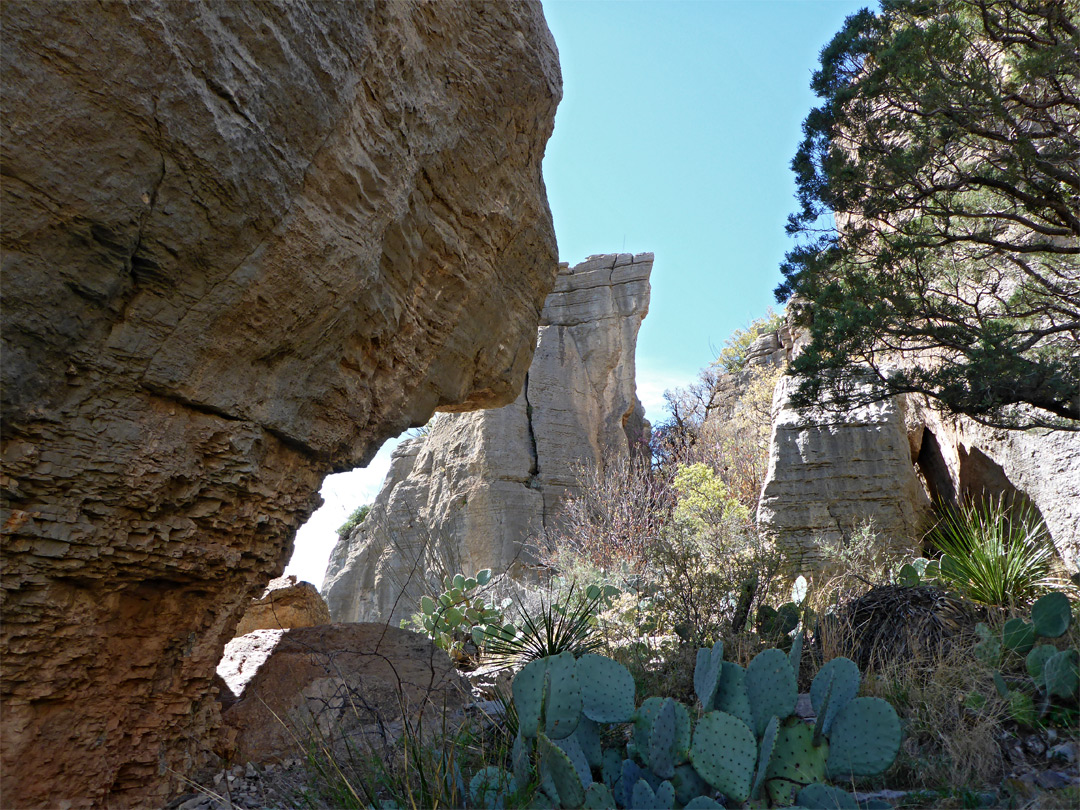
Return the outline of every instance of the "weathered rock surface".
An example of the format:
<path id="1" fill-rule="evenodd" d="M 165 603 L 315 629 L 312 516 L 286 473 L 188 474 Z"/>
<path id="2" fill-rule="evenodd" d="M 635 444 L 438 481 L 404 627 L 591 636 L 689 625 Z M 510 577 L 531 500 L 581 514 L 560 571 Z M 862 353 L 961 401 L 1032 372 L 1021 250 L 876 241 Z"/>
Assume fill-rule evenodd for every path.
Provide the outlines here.
<path id="1" fill-rule="evenodd" d="M 561 90 L 557 54 L 538 3 L 173 3 L 41 3 L 2 3 L 3 478 L 2 791 L 4 806 L 157 806 L 175 778 L 206 759 L 218 721 L 215 701 L 207 697 L 215 666 L 246 605 L 289 558 L 294 532 L 316 506 L 324 474 L 367 462 L 384 439 L 442 409 L 503 405 L 516 397 L 531 359 L 540 308 L 556 277 L 557 257 L 540 165 Z"/>
<path id="2" fill-rule="evenodd" d="M 312 729 L 317 729 L 321 739 L 343 748 L 344 738 L 350 739 L 355 751 L 382 750 L 400 735 L 403 721 L 438 729 L 445 712 L 448 718 L 461 709 L 469 698 L 468 685 L 453 666 L 448 655 L 423 635 L 379 624 L 338 624 L 283 630 L 258 630 L 230 641 L 217 671 L 229 692 L 222 715 L 231 762 L 278 762 L 304 754 L 297 740 L 306 742 Z"/>
<path id="3" fill-rule="evenodd" d="M 637 333 L 648 308 L 652 254 L 596 256 L 572 268 L 564 266 L 544 308 L 534 358 L 522 393 L 515 402 L 501 409 L 436 418 L 427 437 L 403 442 L 392 457 L 390 472 L 365 521 L 334 547 L 322 589 L 335 621 L 398 620 L 410 614 L 428 587 L 428 577 L 439 570 L 473 572 L 482 568 L 516 571 L 532 561 L 524 544 L 555 517 L 560 500 L 577 486 L 577 469 L 627 455 L 647 436 L 648 427 L 636 396 L 635 357 Z"/>
<path id="4" fill-rule="evenodd" d="M 262 596 L 252 600 L 249 604 L 236 628 L 235 635 L 240 636 L 262 629 L 285 629 L 314 626 L 331 623 L 328 607 L 315 586 L 311 583 L 297 580 L 294 575 L 272 579 Z"/>
<path id="5" fill-rule="evenodd" d="M 798 563 L 812 569 L 820 562 L 820 540 L 835 542 L 848 539 L 857 525 L 871 520 L 884 545 L 915 550 L 922 530 L 927 528 L 932 500 L 955 505 L 975 498 L 1022 498 L 1039 511 L 1064 562 L 1071 571 L 1080 570 L 1080 434 L 1061 431 L 1011 431 L 989 428 L 965 417 L 943 415 L 922 397 L 911 395 L 896 397 L 843 414 L 798 413 L 787 404 L 796 380 L 782 377 L 775 392 L 769 467 L 757 514 L 762 528 L 774 535 Z M 789 319 L 786 340 L 778 333 L 789 359 L 806 344 L 806 333 Z"/>
<path id="6" fill-rule="evenodd" d="M 828 412 L 801 414 L 788 405 L 790 394 L 799 382 L 788 375 L 779 380 L 774 396 L 773 421 L 768 470 L 759 505 L 758 521 L 773 536 L 797 568 L 811 572 L 824 564 L 820 543 L 845 543 L 860 526 L 870 521 L 882 544 L 898 550 L 915 550 L 915 539 L 923 527 L 929 500 L 916 473 L 906 423 L 906 399 L 894 398 L 839 414 Z"/>
<path id="7" fill-rule="evenodd" d="M 1080 571 L 1080 433 L 1042 430 L 1014 431 L 990 428 L 966 418 L 945 416 L 913 396 L 914 410 L 922 428 L 918 459 L 918 470 L 930 493 L 948 502 L 1003 496 L 1009 499 L 1019 496 L 1037 509 L 1052 537 L 1057 551 L 1070 572 Z"/>

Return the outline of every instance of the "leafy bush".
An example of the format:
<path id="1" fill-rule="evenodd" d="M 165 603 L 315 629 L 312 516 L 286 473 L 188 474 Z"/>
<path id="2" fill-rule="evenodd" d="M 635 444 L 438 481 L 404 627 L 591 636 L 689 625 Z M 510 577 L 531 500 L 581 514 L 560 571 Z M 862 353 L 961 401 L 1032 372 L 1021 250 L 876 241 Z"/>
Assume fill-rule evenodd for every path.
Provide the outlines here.
<path id="1" fill-rule="evenodd" d="M 746 368 L 747 353 L 751 345 L 760 335 L 778 331 L 784 324 L 784 312 L 775 313 L 770 306 L 767 311 L 766 315 L 751 322 L 745 329 L 737 328 L 727 339 L 724 346 L 715 362 L 725 373 L 736 373 Z"/>
<path id="2" fill-rule="evenodd" d="M 1053 575 L 1054 548 L 1044 524 L 1033 508 L 1021 503 L 1010 506 L 1002 497 L 980 503 L 969 503 L 956 510 L 948 511 L 929 535 L 929 539 L 942 553 L 937 572 L 939 579 L 971 600 L 990 606 L 1013 606 L 1025 604 L 1059 584 Z"/>
<path id="3" fill-rule="evenodd" d="M 346 522 L 339 527 L 336 532 L 340 538 L 344 538 L 348 536 L 356 526 L 363 522 L 371 510 L 371 504 L 366 504 L 358 507 L 352 512 Z"/>

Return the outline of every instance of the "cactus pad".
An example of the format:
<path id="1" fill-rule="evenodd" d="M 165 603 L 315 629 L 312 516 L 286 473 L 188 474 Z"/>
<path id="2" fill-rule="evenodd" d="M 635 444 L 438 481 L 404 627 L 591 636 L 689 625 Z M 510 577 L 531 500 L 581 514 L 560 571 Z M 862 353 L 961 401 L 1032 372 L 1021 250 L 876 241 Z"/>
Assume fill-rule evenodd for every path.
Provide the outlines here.
<path id="1" fill-rule="evenodd" d="M 810 693 L 812 706 L 817 714 L 820 733 L 828 734 L 835 718 L 848 703 L 857 696 L 861 677 L 857 665 L 848 658 L 840 657 L 830 660 L 820 669 L 811 686 Z"/>
<path id="2" fill-rule="evenodd" d="M 1039 688 L 1045 689 L 1044 669 L 1047 661 L 1059 652 L 1052 645 L 1040 644 L 1034 647 L 1029 653 L 1026 658 L 1026 668 L 1030 676 Z"/>
<path id="3" fill-rule="evenodd" d="M 583 713 L 591 720 L 605 723 L 626 722 L 630 720 L 634 712 L 634 679 L 624 665 L 605 657 L 591 654 L 581 655 L 577 662 L 577 672 L 583 699 Z"/>
<path id="4" fill-rule="evenodd" d="M 749 727 L 753 727 L 753 716 L 745 685 L 745 670 L 737 664 L 730 662 L 723 662 L 722 674 L 712 702 L 715 709 L 736 717 L 741 720 Z"/>
<path id="5" fill-rule="evenodd" d="M 552 740 L 553 744 L 565 753 L 573 765 L 584 789 L 593 783 L 591 769 L 586 756 L 575 734 L 560 740 Z"/>
<path id="6" fill-rule="evenodd" d="M 583 702 L 574 655 L 568 651 L 549 658 L 544 703 L 545 733 L 552 740 L 565 738 L 573 733 L 581 716 Z"/>
<path id="7" fill-rule="evenodd" d="M 745 675 L 745 686 L 751 709 L 754 724 L 752 728 L 757 737 L 761 736 L 770 720 L 774 715 L 782 719 L 789 717 L 794 711 L 797 700 L 797 686 L 792 668 L 787 655 L 779 649 L 767 649 L 756 656 L 747 667 Z"/>
<path id="8" fill-rule="evenodd" d="M 603 752 L 599 726 L 587 717 L 581 717 L 573 735 L 577 740 L 590 766 L 600 768 L 603 763 Z"/>
<path id="9" fill-rule="evenodd" d="M 543 702 L 545 677 L 548 665 L 548 658 L 531 661 L 517 673 L 512 683 L 512 690 L 514 705 L 518 713 L 520 734 L 531 739 L 537 735 Z"/>
<path id="10" fill-rule="evenodd" d="M 623 807 L 631 807 L 634 786 L 642 779 L 643 773 L 641 768 L 631 759 L 623 760 L 618 786 L 613 791 Z"/>
<path id="11" fill-rule="evenodd" d="M 517 786 L 513 778 L 504 770 L 496 766 L 488 766 L 474 773 L 469 785 L 469 793 L 472 803 L 476 806 L 494 810 L 503 806 L 507 795 L 516 792 Z"/>
<path id="12" fill-rule="evenodd" d="M 723 806 L 719 804 L 716 800 L 706 796 L 698 796 L 684 805 L 684 810 L 722 810 Z"/>
<path id="13" fill-rule="evenodd" d="M 669 779 L 674 775 L 675 759 L 675 701 L 667 697 L 653 720 L 652 727 L 649 737 L 649 755 L 648 760 L 651 768 L 655 774 L 664 779 Z"/>
<path id="14" fill-rule="evenodd" d="M 825 742 L 818 746 L 813 745 L 813 731 L 801 721 L 793 718 L 780 725 L 769 766 L 766 773 L 766 790 L 774 805 L 786 806 L 794 803 L 795 795 L 801 787 L 811 783 L 824 781 L 829 745 Z"/>
<path id="15" fill-rule="evenodd" d="M 675 790 L 670 781 L 663 781 L 655 791 L 655 806 L 659 810 L 671 810 L 674 804 L 675 798 Z"/>
<path id="16" fill-rule="evenodd" d="M 1034 625 L 1019 618 L 1012 618 L 1005 622 L 1002 633 L 1002 645 L 1007 649 L 1012 650 L 1021 655 L 1025 655 L 1033 648 L 1035 641 L 1035 630 Z"/>
<path id="17" fill-rule="evenodd" d="M 540 733 L 538 737 L 538 746 L 541 759 L 551 783 L 554 786 L 560 806 L 571 808 L 580 808 L 584 803 L 585 789 L 570 758 L 544 734 Z"/>
<path id="18" fill-rule="evenodd" d="M 694 732 L 690 758 L 695 768 L 705 781 L 737 802 L 745 801 L 749 795 L 757 751 L 757 745 L 752 731 L 737 717 L 718 711 L 713 711 L 706 714 L 700 719 Z"/>
<path id="19" fill-rule="evenodd" d="M 674 786 L 677 803 L 684 806 L 694 798 L 702 795 L 708 790 L 708 785 L 698 774 L 691 764 L 684 764 L 675 768 L 675 773 L 670 782 Z"/>
<path id="20" fill-rule="evenodd" d="M 1066 699 L 1076 699 L 1080 693 L 1080 653 L 1075 648 L 1058 653 L 1047 660 L 1044 666 L 1043 677 L 1050 695 Z"/>
<path id="21" fill-rule="evenodd" d="M 658 810 L 659 806 L 654 792 L 652 788 L 645 779 L 641 779 L 635 784 L 631 794 L 631 801 L 627 806 L 632 810 Z"/>
<path id="22" fill-rule="evenodd" d="M 1042 597 L 1032 606 L 1031 617 L 1035 632 L 1040 636 L 1048 638 L 1057 638 L 1065 633 L 1071 622 L 1071 607 L 1068 598 L 1062 592 L 1053 592 Z"/>
<path id="23" fill-rule="evenodd" d="M 813 810 L 858 810 L 860 806 L 855 796 L 839 788 L 819 783 L 813 783 L 803 788 L 798 794 L 797 805 Z"/>
<path id="24" fill-rule="evenodd" d="M 604 783 L 593 783 L 586 791 L 585 795 L 584 808 L 587 810 L 616 810 L 616 804 L 611 791 Z"/>
<path id="25" fill-rule="evenodd" d="M 721 674 L 723 659 L 723 640 L 716 642 L 712 648 L 702 648 L 698 650 L 694 676 L 694 684 L 695 692 L 704 710 L 709 711 L 714 708 L 711 703 L 717 687 Z"/>
<path id="26" fill-rule="evenodd" d="M 755 800 L 759 797 L 761 788 L 764 782 L 772 756 L 779 725 L 779 719 L 774 716 L 767 725 L 760 744 L 756 770 L 751 790 L 750 798 Z"/>
<path id="27" fill-rule="evenodd" d="M 898 716 L 892 706 L 880 698 L 862 697 L 851 701 L 844 707 L 834 721 L 829 737 L 830 747 L 827 765 L 828 776 L 838 779 L 849 779 L 853 776 L 871 776 L 882 772 L 892 764 L 899 749 L 901 738 L 901 728 Z"/>
<path id="28" fill-rule="evenodd" d="M 532 744 L 524 738 L 520 731 L 515 738 L 511 751 L 511 762 L 515 779 L 519 785 L 524 785 L 529 783 L 531 776 L 531 764 Z"/>

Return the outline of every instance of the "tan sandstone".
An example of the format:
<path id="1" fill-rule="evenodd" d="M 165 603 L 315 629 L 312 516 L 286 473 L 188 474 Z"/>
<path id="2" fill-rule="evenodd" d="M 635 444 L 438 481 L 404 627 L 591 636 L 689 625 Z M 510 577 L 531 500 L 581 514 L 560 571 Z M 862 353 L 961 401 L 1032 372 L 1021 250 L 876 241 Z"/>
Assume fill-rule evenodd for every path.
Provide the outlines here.
<path id="1" fill-rule="evenodd" d="M 410 615 L 439 572 L 475 571 L 485 568 L 521 574 L 535 561 L 527 546 L 557 515 L 562 498 L 576 489 L 579 470 L 628 456 L 648 438 L 648 426 L 636 394 L 635 355 L 638 330 L 648 310 L 653 254 L 596 256 L 571 268 L 564 266 L 544 308 L 535 354 L 521 396 L 505 408 L 460 415 L 439 415 L 426 438 L 404 441 L 393 454 L 390 471 L 365 521 L 334 547 L 322 589 L 335 621 L 397 621 Z"/>
<path id="2" fill-rule="evenodd" d="M 297 580 L 294 575 L 272 579 L 263 594 L 250 602 L 236 628 L 235 635 L 240 636 L 262 629 L 285 629 L 314 626 L 331 623 L 329 611 L 317 588 L 311 583 Z"/>
<path id="3" fill-rule="evenodd" d="M 441 728 L 443 719 L 452 719 L 469 698 L 468 684 L 454 668 L 447 654 L 422 635 L 380 624 L 338 624 L 282 630 L 258 630 L 230 641 L 217 670 L 227 692 L 223 717 L 231 761 L 265 763 L 306 756 L 306 744 L 326 745 L 347 763 L 346 743 L 356 752 L 385 754 L 408 723 L 411 730 Z"/>
<path id="4" fill-rule="evenodd" d="M 44 3 L 9 0 L 1 5 L 3 146 L 2 627 L 2 791 L 4 807 L 160 806 L 177 780 L 210 757 L 219 720 L 209 687 L 224 646 L 246 606 L 285 565 L 295 531 L 318 504 L 323 475 L 367 462 L 385 438 L 427 420 L 433 410 L 503 405 L 516 398 L 531 360 L 540 309 L 557 273 L 557 255 L 540 165 L 561 91 L 557 54 L 538 2 L 353 2 L 264 4 L 223 2 Z"/>

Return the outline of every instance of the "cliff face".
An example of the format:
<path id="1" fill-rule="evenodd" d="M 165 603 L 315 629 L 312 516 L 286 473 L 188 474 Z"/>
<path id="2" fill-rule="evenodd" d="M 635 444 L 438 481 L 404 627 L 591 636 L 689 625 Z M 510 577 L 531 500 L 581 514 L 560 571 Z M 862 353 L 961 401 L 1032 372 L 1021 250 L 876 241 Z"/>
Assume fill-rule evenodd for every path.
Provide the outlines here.
<path id="1" fill-rule="evenodd" d="M 562 87 L 556 52 L 538 3 L 209 3 L 55 4 L 12 1 L 3 4 L 3 420 L 2 791 L 5 806 L 161 805 L 171 780 L 207 759 L 218 720 L 210 686 L 216 663 L 248 601 L 283 569 L 296 529 L 317 505 L 323 475 L 367 462 L 383 439 L 426 420 L 433 410 L 503 405 L 516 397 L 531 359 L 541 305 L 556 276 L 557 254 L 540 168 Z"/>
<path id="2" fill-rule="evenodd" d="M 925 398 L 913 395 L 897 396 L 841 415 L 819 412 L 799 413 L 789 405 L 789 397 L 797 382 L 787 376 L 778 383 L 773 402 L 773 422 L 768 473 L 759 503 L 758 520 L 798 563 L 812 569 L 820 563 L 820 541 L 844 542 L 859 525 L 871 520 L 883 544 L 917 553 L 921 532 L 929 527 L 931 499 L 955 505 L 966 500 L 1001 496 L 1026 500 L 1041 514 L 1061 558 L 1072 572 L 1080 569 L 1080 434 L 1061 431 L 1010 431 L 988 428 L 966 417 L 947 416 L 932 408 Z M 805 333 L 789 321 L 786 332 L 775 336 L 791 358 L 805 343 Z"/>
<path id="3" fill-rule="evenodd" d="M 335 547 L 322 589 L 335 622 L 399 620 L 411 614 L 428 587 L 429 568 L 439 566 L 471 572 L 487 567 L 502 571 L 532 561 L 523 545 L 555 517 L 560 499 L 576 486 L 577 468 L 627 456 L 649 429 L 636 396 L 635 357 L 637 333 L 648 308 L 652 254 L 596 256 L 572 268 L 564 267 L 544 307 L 535 353 L 523 391 L 514 403 L 499 409 L 459 415 L 439 415 L 425 438 L 404 441 L 395 452 L 388 476 L 366 520 Z"/>

